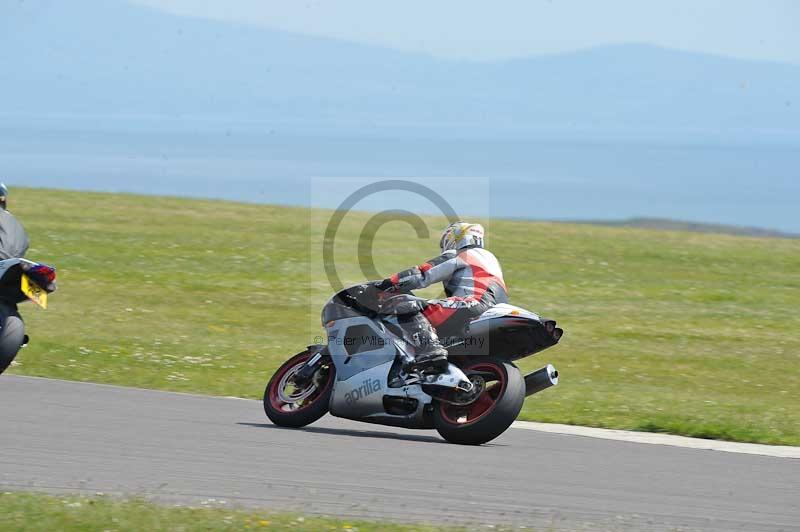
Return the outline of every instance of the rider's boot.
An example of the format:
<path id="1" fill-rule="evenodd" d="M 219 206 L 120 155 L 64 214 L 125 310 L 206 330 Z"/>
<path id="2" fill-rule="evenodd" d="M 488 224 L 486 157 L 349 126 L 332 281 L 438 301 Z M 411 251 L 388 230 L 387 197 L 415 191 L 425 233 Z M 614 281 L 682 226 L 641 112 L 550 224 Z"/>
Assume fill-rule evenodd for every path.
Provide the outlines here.
<path id="1" fill-rule="evenodd" d="M 416 356 L 407 368 L 429 373 L 436 373 L 445 371 L 448 365 L 447 358 L 448 353 L 441 343 L 435 330 L 429 321 L 421 314 L 417 313 L 411 316 L 405 316 L 400 322 L 415 349 Z"/>

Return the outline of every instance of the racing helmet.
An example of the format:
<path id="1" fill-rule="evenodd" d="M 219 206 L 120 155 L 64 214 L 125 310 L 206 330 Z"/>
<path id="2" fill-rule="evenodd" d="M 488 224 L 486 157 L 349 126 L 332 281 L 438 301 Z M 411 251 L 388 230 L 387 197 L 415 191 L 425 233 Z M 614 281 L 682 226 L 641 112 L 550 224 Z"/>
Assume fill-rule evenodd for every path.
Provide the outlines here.
<path id="1" fill-rule="evenodd" d="M 0 206 L 3 210 L 7 210 L 7 205 L 8 189 L 4 183 L 0 182 Z"/>
<path id="2" fill-rule="evenodd" d="M 440 247 L 442 252 L 449 250 L 458 250 L 470 247 L 484 247 L 484 229 L 482 225 L 470 223 L 462 221 L 458 221 L 449 225 L 443 232 L 440 242 Z"/>

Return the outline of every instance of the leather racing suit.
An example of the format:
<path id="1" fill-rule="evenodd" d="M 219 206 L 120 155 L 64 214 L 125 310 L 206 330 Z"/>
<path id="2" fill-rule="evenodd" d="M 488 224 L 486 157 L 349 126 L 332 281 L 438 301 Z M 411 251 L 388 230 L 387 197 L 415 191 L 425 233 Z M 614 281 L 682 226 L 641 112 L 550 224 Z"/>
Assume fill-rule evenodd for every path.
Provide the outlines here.
<path id="1" fill-rule="evenodd" d="M 416 358 L 418 362 L 437 361 L 440 367 L 442 358 L 446 361 L 446 352 L 438 339 L 438 335 L 447 338 L 447 342 L 457 341 L 459 336 L 463 336 L 466 324 L 495 304 L 508 302 L 507 292 L 500 265 L 496 257 L 489 251 L 480 247 L 466 247 L 459 250 L 449 250 L 422 264 L 397 273 L 384 282 L 384 286 L 399 291 L 407 291 L 424 288 L 442 281 L 446 298 L 425 301 L 404 294 L 390 298 L 382 308 L 382 313 L 398 315 L 398 321 L 418 343 Z"/>

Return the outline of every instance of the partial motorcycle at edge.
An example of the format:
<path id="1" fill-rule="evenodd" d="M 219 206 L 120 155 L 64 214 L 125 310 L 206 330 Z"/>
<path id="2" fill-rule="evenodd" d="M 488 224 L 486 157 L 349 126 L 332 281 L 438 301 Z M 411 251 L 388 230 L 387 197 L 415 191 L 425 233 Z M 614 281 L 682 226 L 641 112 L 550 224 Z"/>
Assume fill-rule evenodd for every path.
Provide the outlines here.
<path id="1" fill-rule="evenodd" d="M 17 304 L 29 300 L 46 310 L 48 301 L 48 294 L 56 290 L 56 271 L 53 267 L 21 258 L 0 259 L 0 375 L 10 365 L 17 355 L 20 348 L 28 344 L 28 337 L 25 333 L 24 323 L 18 311 Z"/>

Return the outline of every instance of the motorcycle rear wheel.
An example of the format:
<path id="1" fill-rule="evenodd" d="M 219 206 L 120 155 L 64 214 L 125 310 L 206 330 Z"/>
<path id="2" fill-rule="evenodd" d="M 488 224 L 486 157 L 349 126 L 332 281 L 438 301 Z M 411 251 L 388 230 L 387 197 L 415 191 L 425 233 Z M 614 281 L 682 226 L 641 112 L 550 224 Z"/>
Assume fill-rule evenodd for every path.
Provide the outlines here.
<path id="1" fill-rule="evenodd" d="M 467 445 L 480 445 L 492 440 L 507 430 L 516 419 L 522 407 L 525 397 L 525 383 L 520 371 L 514 364 L 495 358 L 480 358 L 461 366 L 462 371 L 468 372 L 473 371 L 485 374 L 486 387 L 476 400 L 466 405 L 454 405 L 438 401 L 434 409 L 434 424 L 437 431 L 448 442 Z"/>
<path id="2" fill-rule="evenodd" d="M 12 308 L 0 303 L 0 374 L 2 374 L 12 363 L 26 340 L 24 323 L 16 308 Z"/>
<path id="3" fill-rule="evenodd" d="M 298 387 L 292 380 L 293 375 L 312 357 L 314 353 L 306 351 L 294 356 L 280 366 L 270 380 L 265 389 L 263 401 L 264 409 L 267 416 L 274 424 L 285 427 L 299 428 L 315 422 L 328 412 L 335 379 L 335 367 L 329 359 L 317 370 L 310 383 Z"/>

